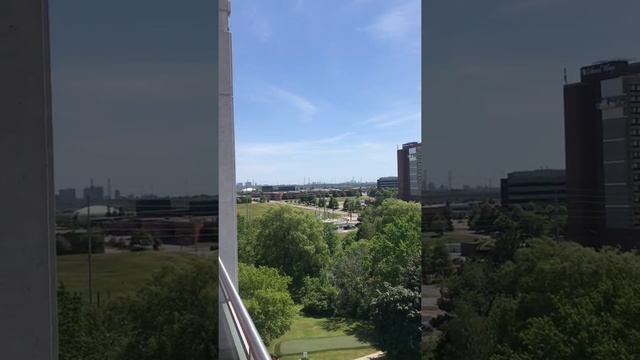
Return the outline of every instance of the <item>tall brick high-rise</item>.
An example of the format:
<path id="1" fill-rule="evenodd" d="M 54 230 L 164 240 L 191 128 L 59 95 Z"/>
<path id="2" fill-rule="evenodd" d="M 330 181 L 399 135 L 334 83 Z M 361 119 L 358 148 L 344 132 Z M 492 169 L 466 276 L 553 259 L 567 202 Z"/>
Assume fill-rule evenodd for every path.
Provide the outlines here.
<path id="1" fill-rule="evenodd" d="M 624 60 L 597 63 L 581 68 L 581 82 L 564 85 L 566 172 L 568 212 L 568 239 L 590 246 L 619 245 L 627 249 L 636 247 L 640 240 L 640 63 L 630 63 Z"/>
<path id="2" fill-rule="evenodd" d="M 402 149 L 397 150 L 398 178 L 398 195 L 400 199 L 407 200 L 419 201 L 421 193 L 422 173 L 422 148 L 421 143 L 415 142 L 412 142 L 403 144 Z"/>

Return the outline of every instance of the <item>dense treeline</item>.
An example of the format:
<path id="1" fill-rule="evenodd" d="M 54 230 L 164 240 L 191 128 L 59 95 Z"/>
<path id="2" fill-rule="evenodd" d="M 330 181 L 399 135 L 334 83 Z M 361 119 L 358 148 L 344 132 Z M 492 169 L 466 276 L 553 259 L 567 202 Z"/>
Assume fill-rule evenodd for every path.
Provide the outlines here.
<path id="1" fill-rule="evenodd" d="M 448 317 L 439 328 L 443 333 L 439 341 L 429 340 L 425 344 L 424 359 L 534 360 L 559 359 L 640 359 L 640 258 L 635 254 L 623 254 L 611 249 L 599 251 L 568 243 L 559 244 L 546 240 L 535 240 L 528 247 L 517 250 L 513 259 L 497 265 L 489 262 L 474 262 L 464 265 L 461 270 L 444 281 L 444 297 L 440 307 L 449 312 Z"/>
<path id="2" fill-rule="evenodd" d="M 484 203 L 476 208 L 470 221 L 472 229 L 493 234 L 495 238 L 488 256 L 466 260 L 455 270 L 443 245 L 425 246 L 423 272 L 442 285 L 442 297 L 438 306 L 447 313 L 431 322 L 441 333 L 428 332 L 423 339 L 423 359 L 535 360 L 552 359 L 562 360 L 595 359 L 640 359 L 640 349 L 640 257 L 634 253 L 622 253 L 615 249 L 593 250 L 574 243 L 558 241 L 566 225 L 566 210 L 561 206 L 500 207 L 494 204 Z"/>
<path id="3" fill-rule="evenodd" d="M 371 321 L 378 345 L 387 352 L 389 359 L 405 359 L 419 357 L 419 336 L 420 246 L 420 205 L 389 198 L 381 201 L 379 205 L 367 206 L 361 213 L 362 223 L 358 231 L 340 237 L 331 225 L 324 224 L 310 213 L 291 207 L 275 207 L 256 220 L 249 223 L 244 217 L 239 217 L 239 259 L 253 268 L 274 269 L 273 278 L 285 276 L 290 280 L 287 287 L 292 299 L 301 306 L 305 314 L 321 316 L 341 316 Z M 286 333 L 286 325 L 275 331 L 258 326 L 261 333 L 266 332 L 270 340 Z M 286 316 L 290 316 L 288 310 L 272 314 L 276 322 L 286 324 Z M 243 297 L 247 294 L 241 283 L 240 290 Z M 286 298 L 282 286 L 279 293 Z"/>
<path id="4" fill-rule="evenodd" d="M 186 359 L 218 359 L 217 343 L 218 335 L 218 265 L 214 258 L 203 259 L 195 257 L 175 265 L 167 265 L 153 275 L 152 280 L 133 295 L 123 296 L 100 306 L 88 306 L 78 294 L 70 292 L 62 285 L 58 288 L 59 350 L 59 360 L 99 360 L 158 359 L 163 360 Z"/>

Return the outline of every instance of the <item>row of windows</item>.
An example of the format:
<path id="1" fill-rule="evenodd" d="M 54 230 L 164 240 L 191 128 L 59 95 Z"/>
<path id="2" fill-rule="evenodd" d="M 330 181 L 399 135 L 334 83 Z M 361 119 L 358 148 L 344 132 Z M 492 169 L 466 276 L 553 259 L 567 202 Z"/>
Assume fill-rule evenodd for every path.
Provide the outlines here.
<path id="1" fill-rule="evenodd" d="M 630 101 L 633 102 L 640 102 L 640 96 L 634 95 L 632 95 Z"/>
<path id="2" fill-rule="evenodd" d="M 640 125 L 640 118 L 632 118 L 631 121 L 632 125 Z"/>
<path id="3" fill-rule="evenodd" d="M 635 162 L 633 163 L 633 167 L 634 171 L 636 169 L 640 169 L 640 162 Z"/>
<path id="4" fill-rule="evenodd" d="M 632 155 L 633 159 L 640 159 L 640 151 L 633 151 Z"/>
<path id="5" fill-rule="evenodd" d="M 631 109 L 631 113 L 634 114 L 640 114 L 640 107 L 632 107 Z"/>
<path id="6" fill-rule="evenodd" d="M 630 86 L 630 90 L 633 91 L 640 91 L 640 84 L 631 84 Z"/>
<path id="7" fill-rule="evenodd" d="M 633 148 L 637 148 L 640 147 L 640 140 L 633 140 L 632 142 L 632 146 Z"/>
<path id="8" fill-rule="evenodd" d="M 631 130 L 631 134 L 635 136 L 636 136 L 640 135 L 640 129 L 634 128 Z"/>

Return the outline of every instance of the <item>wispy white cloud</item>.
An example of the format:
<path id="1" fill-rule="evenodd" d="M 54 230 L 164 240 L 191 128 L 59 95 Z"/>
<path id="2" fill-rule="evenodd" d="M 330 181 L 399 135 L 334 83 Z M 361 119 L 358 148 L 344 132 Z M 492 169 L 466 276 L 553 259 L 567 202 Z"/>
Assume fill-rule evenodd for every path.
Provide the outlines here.
<path id="1" fill-rule="evenodd" d="M 375 115 L 361 123 L 364 125 L 370 125 L 376 128 L 385 128 L 405 123 L 411 121 L 420 121 L 421 117 L 421 113 L 413 111 L 414 112 L 402 111 L 393 111 Z"/>
<path id="2" fill-rule="evenodd" d="M 276 100 L 298 111 L 301 116 L 301 120 L 306 121 L 310 121 L 313 117 L 317 111 L 317 108 L 311 101 L 300 95 L 284 89 L 277 87 L 271 87 L 271 93 Z"/>
<path id="3" fill-rule="evenodd" d="M 297 141 L 273 142 L 243 143 L 237 146 L 238 156 L 252 158 L 263 156 L 289 156 L 314 153 L 336 153 L 336 151 L 345 151 L 338 148 L 331 147 L 330 145 L 339 143 L 346 138 L 353 134 L 348 132 L 326 138 L 318 139 L 312 139 Z"/>
<path id="4" fill-rule="evenodd" d="M 256 37 L 259 41 L 265 43 L 269 41 L 272 35 L 273 31 L 271 23 L 267 17 L 264 13 L 259 11 L 256 7 L 249 7 L 247 10 L 246 17 L 250 20 L 251 26 L 251 30 Z"/>
<path id="5" fill-rule="evenodd" d="M 421 19 L 420 10 L 420 0 L 411 0 L 402 4 L 394 6 L 380 16 L 371 24 L 364 29 L 372 34 L 377 38 L 384 41 L 389 40 L 397 40 L 404 39 L 411 35 L 420 34 Z"/>

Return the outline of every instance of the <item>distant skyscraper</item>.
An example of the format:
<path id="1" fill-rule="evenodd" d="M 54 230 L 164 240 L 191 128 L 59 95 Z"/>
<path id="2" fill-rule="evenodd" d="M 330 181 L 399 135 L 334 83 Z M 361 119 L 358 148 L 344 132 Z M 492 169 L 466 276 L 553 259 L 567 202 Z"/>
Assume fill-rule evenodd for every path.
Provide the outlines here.
<path id="1" fill-rule="evenodd" d="M 422 148 L 421 143 L 415 142 L 403 144 L 402 149 L 397 150 L 398 178 L 398 190 L 399 198 L 406 200 L 419 200 L 421 195 L 422 175 Z"/>
<path id="2" fill-rule="evenodd" d="M 83 192 L 83 196 L 85 200 L 89 199 L 90 201 L 95 202 L 100 202 L 104 200 L 104 191 L 103 187 L 91 185 L 90 187 L 84 188 Z"/>
<path id="3" fill-rule="evenodd" d="M 565 132 L 568 209 L 568 231 L 570 239 L 591 246 L 619 244 L 626 248 L 634 247 L 640 240 L 640 63 L 619 60 L 582 67 L 581 72 L 581 82 L 564 85 Z"/>

